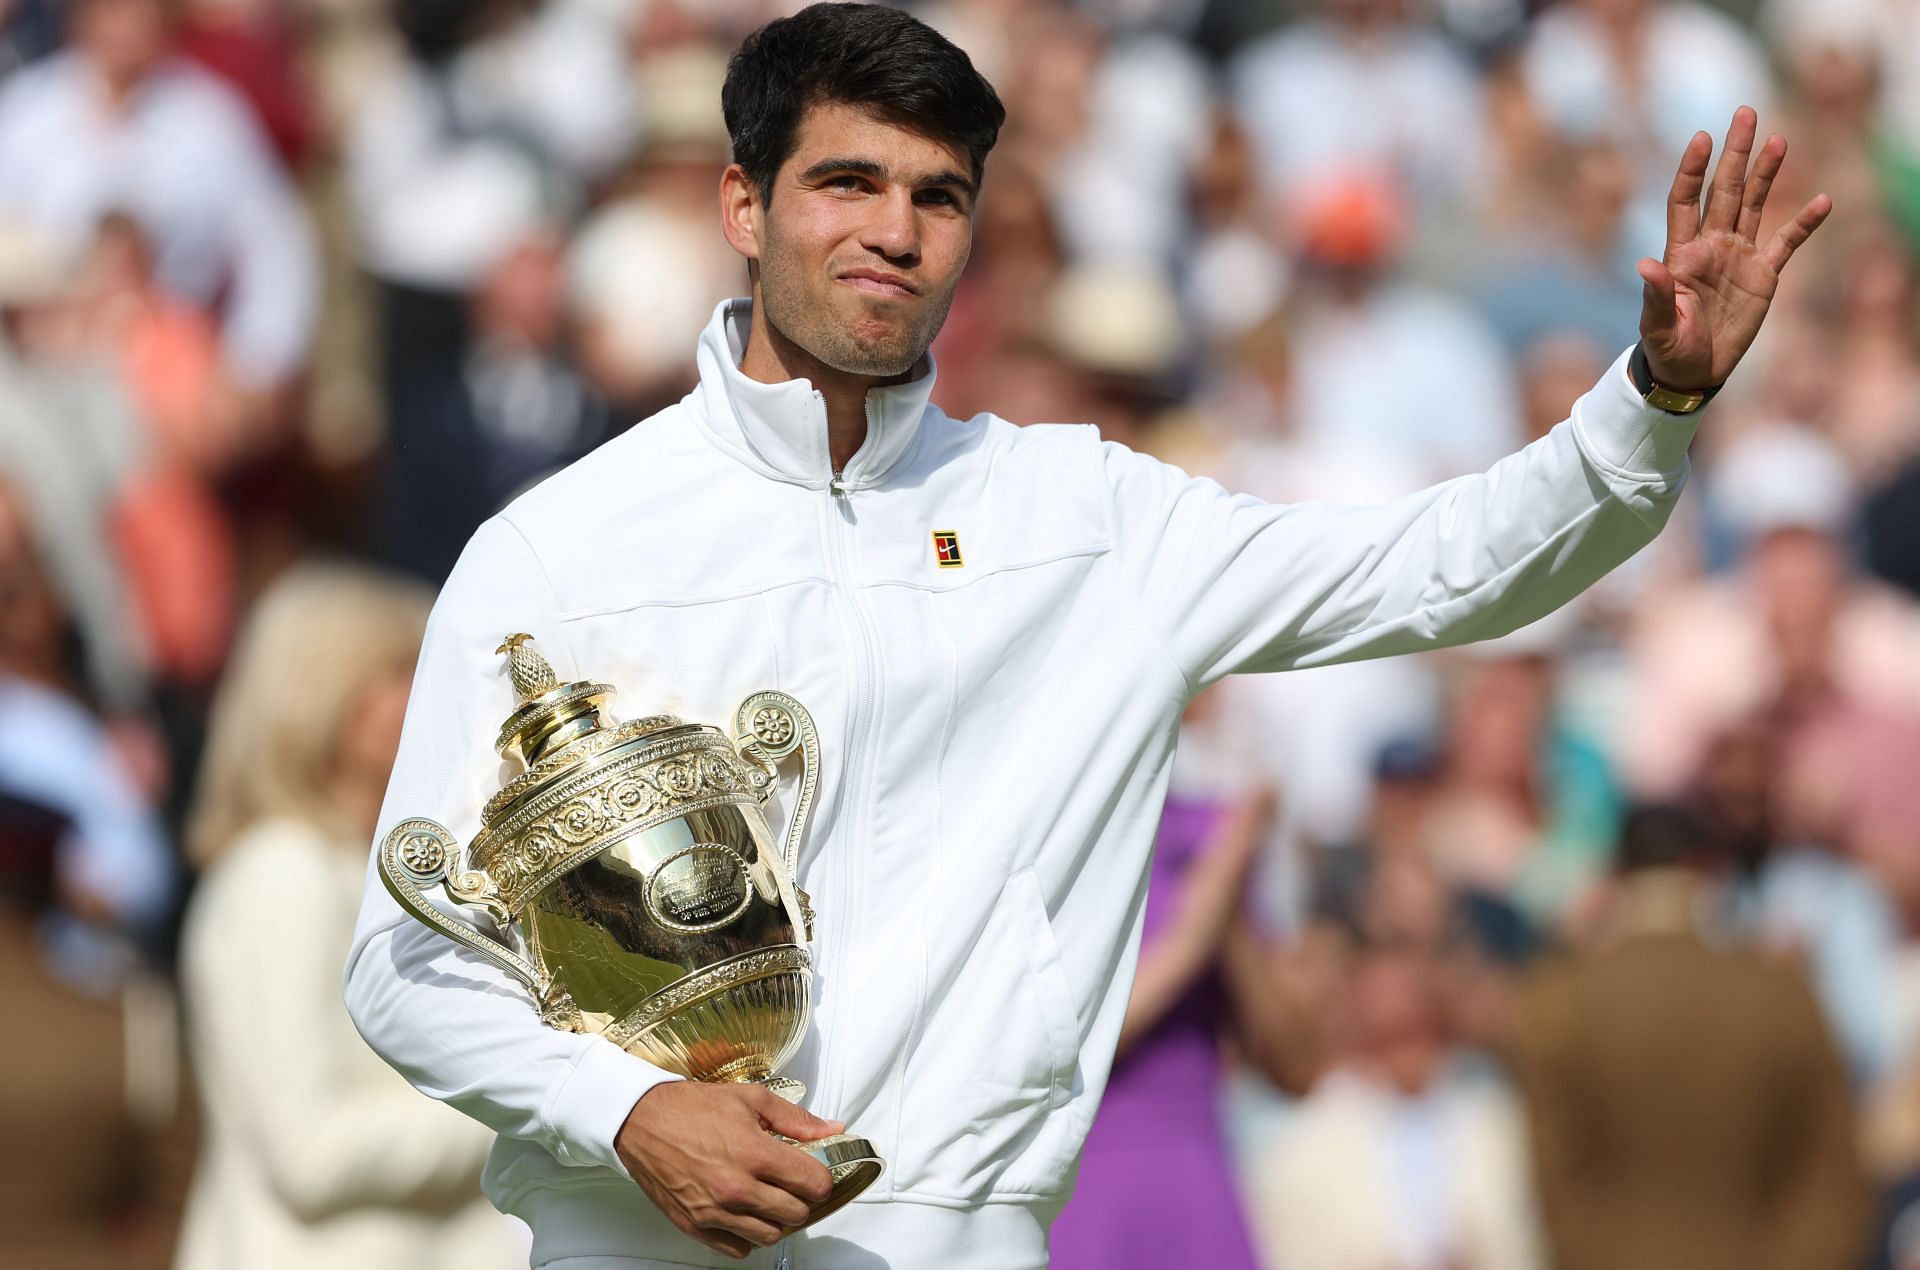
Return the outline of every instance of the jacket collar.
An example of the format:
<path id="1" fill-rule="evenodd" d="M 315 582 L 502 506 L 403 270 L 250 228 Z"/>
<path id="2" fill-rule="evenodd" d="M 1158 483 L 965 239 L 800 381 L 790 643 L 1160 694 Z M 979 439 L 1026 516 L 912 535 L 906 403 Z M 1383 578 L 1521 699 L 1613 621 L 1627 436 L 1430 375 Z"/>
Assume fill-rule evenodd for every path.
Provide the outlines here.
<path id="1" fill-rule="evenodd" d="M 813 488 L 827 488 L 833 479 L 824 399 L 805 378 L 767 384 L 749 378 L 738 369 L 745 350 L 752 310 L 749 298 L 722 301 L 700 338 L 697 352 L 699 423 L 717 445 L 756 471 L 772 479 Z M 924 355 L 913 379 L 898 385 L 871 389 L 867 395 L 868 434 L 839 477 L 842 489 L 855 490 L 877 486 L 906 455 L 926 413 L 937 370 L 931 353 Z"/>

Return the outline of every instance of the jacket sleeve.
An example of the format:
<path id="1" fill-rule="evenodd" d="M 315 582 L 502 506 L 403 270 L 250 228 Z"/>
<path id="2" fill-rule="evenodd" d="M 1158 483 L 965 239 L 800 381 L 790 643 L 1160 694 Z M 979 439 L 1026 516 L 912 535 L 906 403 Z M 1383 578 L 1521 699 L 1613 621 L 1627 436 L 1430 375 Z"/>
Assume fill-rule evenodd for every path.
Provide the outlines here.
<path id="1" fill-rule="evenodd" d="M 1652 539 L 1663 526 L 1686 476 L 1694 420 L 1648 408 L 1630 386 L 1623 356 L 1552 432 L 1478 475 L 1459 478 L 1384 505 L 1274 504 L 1242 496 L 1115 445 L 1105 447 L 1106 476 L 1113 492 L 1115 541 L 1145 620 L 1154 629 L 1195 692 L 1228 673 L 1274 671 L 1391 655 L 1495 637 L 1522 627 L 1559 607 Z"/>
<path id="2" fill-rule="evenodd" d="M 623 1172 L 613 1142 L 634 1102 L 660 1082 L 678 1078 L 596 1037 L 560 1032 L 541 1023 L 529 994 L 514 978 L 407 915 L 387 893 L 371 863 L 344 981 L 348 1009 L 363 1038 L 415 1087 L 464 1111 L 505 1136 L 536 1141 L 566 1166 L 601 1166 Z M 498 788 L 503 768 L 491 745 L 514 700 L 497 647 L 509 632 L 528 631 L 564 680 L 572 667 L 551 589 L 535 553 L 514 525 L 498 516 L 475 533 L 433 609 L 417 668 L 396 763 L 380 818 L 380 834 L 402 819 L 424 816 L 441 822 L 464 844 L 477 832 L 483 802 Z M 484 917 L 448 902 L 444 910 L 498 938 Z"/>

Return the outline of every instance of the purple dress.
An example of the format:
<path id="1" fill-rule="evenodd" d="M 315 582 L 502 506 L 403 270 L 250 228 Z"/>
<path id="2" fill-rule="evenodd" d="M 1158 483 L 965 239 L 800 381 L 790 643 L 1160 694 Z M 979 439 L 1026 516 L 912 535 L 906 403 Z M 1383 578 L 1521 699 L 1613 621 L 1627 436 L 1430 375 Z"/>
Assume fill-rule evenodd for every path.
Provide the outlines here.
<path id="1" fill-rule="evenodd" d="M 1227 1007 L 1222 986 L 1211 972 L 1117 1063 L 1085 1148 L 1075 1194 L 1051 1230 L 1050 1251 L 1053 1270 L 1167 1270 L 1171 1267 L 1205 1267 L 1209 1270 L 1257 1270 L 1216 1108 L 1222 1077 L 1219 1033 Z M 1175 914 L 1183 875 L 1204 849 L 1224 810 L 1218 804 L 1169 798 L 1158 832 L 1145 919 L 1143 950 L 1148 949 Z"/>

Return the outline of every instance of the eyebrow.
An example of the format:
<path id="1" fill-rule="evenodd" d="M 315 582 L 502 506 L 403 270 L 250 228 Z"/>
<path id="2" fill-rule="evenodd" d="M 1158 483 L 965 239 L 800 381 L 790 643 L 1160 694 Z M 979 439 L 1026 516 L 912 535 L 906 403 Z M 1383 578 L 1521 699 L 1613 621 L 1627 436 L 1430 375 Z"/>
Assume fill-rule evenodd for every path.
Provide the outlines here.
<path id="1" fill-rule="evenodd" d="M 848 157 L 829 157 L 813 164 L 799 174 L 799 181 L 808 182 L 836 173 L 854 173 L 882 180 L 890 179 L 886 166 L 874 160 Z M 944 169 L 931 174 L 915 183 L 919 188 L 952 186 L 964 191 L 971 198 L 977 195 L 977 190 L 972 180 L 951 169 Z"/>

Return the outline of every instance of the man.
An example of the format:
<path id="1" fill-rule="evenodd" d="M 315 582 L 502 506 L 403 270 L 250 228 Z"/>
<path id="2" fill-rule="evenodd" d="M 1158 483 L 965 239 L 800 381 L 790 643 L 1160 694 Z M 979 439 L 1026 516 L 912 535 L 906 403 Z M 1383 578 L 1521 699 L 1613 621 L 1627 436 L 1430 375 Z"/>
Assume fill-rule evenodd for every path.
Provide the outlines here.
<path id="1" fill-rule="evenodd" d="M 1869 1213 L 1868 1194 L 1855 1148 L 1845 1072 L 1807 986 L 1795 971 L 1760 957 L 1712 948 L 1697 927 L 1703 833 L 1691 817 L 1673 809 L 1651 808 L 1630 815 L 1619 839 L 1620 890 L 1599 947 L 1536 978 L 1517 1011 L 1513 1061 L 1523 1087 L 1553 1265 L 1570 1270 L 1840 1270 L 1857 1265 Z"/>
<path id="2" fill-rule="evenodd" d="M 1621 362 L 1554 433 L 1489 471 L 1383 508 L 1263 505 L 1100 440 L 1092 429 L 950 419 L 932 404 L 931 343 L 966 260 L 984 163 L 1004 112 L 962 53 L 913 18 L 883 7 L 819 5 L 760 29 L 735 55 L 722 98 L 735 156 L 721 184 L 722 232 L 749 262 L 753 297 L 723 305 L 701 340 L 696 391 L 513 503 L 477 532 L 435 608 L 382 825 L 425 814 L 467 837 L 501 770 L 487 745 L 511 701 L 493 650 L 506 631 L 531 631 L 565 678 L 589 672 L 619 685 L 629 709 L 719 720 L 750 690 L 773 685 L 807 703 L 822 727 L 827 778 L 800 876 L 819 913 L 813 1033 L 789 1072 L 809 1086 L 809 1105 L 871 1137 L 890 1169 L 857 1203 L 807 1232 L 786 1236 L 828 1184 L 825 1171 L 762 1132 L 818 1137 L 837 1127 L 754 1089 L 679 1082 L 601 1040 L 544 1029 L 519 988 L 405 916 L 372 880 L 345 979 L 361 1032 L 413 1082 L 501 1131 L 485 1182 L 492 1199 L 533 1226 L 535 1266 L 725 1266 L 1028 1268 L 1045 1265 L 1047 1225 L 1065 1200 L 1128 1002 L 1150 850 L 1183 707 L 1218 677 L 1400 652 L 1502 633 L 1559 605 L 1653 536 L 1678 494 L 1692 421 L 1648 407 Z M 1786 259 L 1826 215 L 1822 197 L 1762 251 L 1752 239 L 1785 142 L 1770 139 L 1747 176 L 1756 120 L 1740 113 L 1703 219 L 1696 207 L 1712 142 L 1696 137 L 1680 166 L 1667 259 L 1646 262 L 1645 348 L 1653 377 L 1679 394 L 1718 385 L 1753 339 Z"/>

